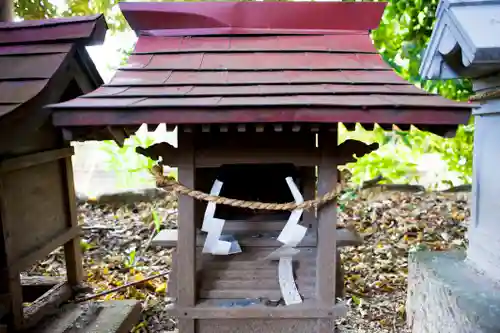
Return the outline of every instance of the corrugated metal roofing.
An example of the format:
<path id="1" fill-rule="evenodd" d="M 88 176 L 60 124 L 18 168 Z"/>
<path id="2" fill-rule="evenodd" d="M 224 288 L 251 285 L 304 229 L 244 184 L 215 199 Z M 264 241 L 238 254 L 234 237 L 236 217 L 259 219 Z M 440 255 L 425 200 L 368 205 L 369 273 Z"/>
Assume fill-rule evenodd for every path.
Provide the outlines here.
<path id="1" fill-rule="evenodd" d="M 106 24 L 102 15 L 87 17 L 80 17 L 72 19 L 59 19 L 15 22 L 11 23 L 0 23 L 0 117 L 31 101 L 45 89 L 54 75 L 63 65 L 68 55 L 74 52 L 73 46 L 77 43 L 81 43 L 85 45 L 103 42 Z"/>
<path id="2" fill-rule="evenodd" d="M 56 105 L 56 123 L 62 125 L 102 125 L 122 124 L 125 118 L 114 120 L 110 112 L 136 112 L 135 116 L 129 115 L 133 122 L 151 120 L 154 111 L 156 122 L 189 123 L 283 121 L 345 122 L 354 120 L 348 110 L 385 111 L 372 114 L 371 122 L 392 123 L 395 111 L 412 113 L 403 115 L 404 123 L 419 123 L 417 111 L 444 112 L 449 115 L 449 121 L 445 121 L 442 113 L 436 123 L 456 124 L 466 122 L 469 116 L 470 105 L 455 102 L 422 91 L 401 78 L 382 59 L 375 49 L 367 31 L 353 31 L 341 26 L 327 34 L 298 35 L 290 34 L 240 35 L 204 35 L 211 26 L 217 28 L 223 25 L 225 15 L 207 22 L 200 19 L 199 24 L 205 29 L 204 34 L 173 37 L 161 29 L 161 23 L 154 20 L 161 18 L 161 7 L 172 19 L 179 15 L 180 26 L 187 35 L 191 29 L 198 31 L 195 21 L 190 27 L 185 10 L 187 6 L 175 4 L 126 4 L 125 16 L 141 28 L 159 28 L 140 36 L 134 51 L 125 66 L 119 70 L 110 82 L 93 92 L 67 102 Z M 289 120 L 284 113 L 277 117 L 263 117 L 260 113 L 270 114 L 269 108 L 289 109 Z M 313 3 L 302 3 L 304 16 L 308 16 L 307 8 L 319 8 Z M 152 8 L 148 13 L 157 13 L 149 21 L 145 21 L 145 8 Z M 321 116 L 311 117 L 313 108 L 322 108 Z M 89 112 L 106 115 L 100 119 L 92 119 Z M 353 4 L 363 13 L 366 4 Z M 422 121 L 428 124 L 434 124 L 427 114 Z M 169 21 L 167 29 L 180 30 Z M 335 8 L 339 3 L 326 3 L 327 8 Z M 202 6 L 213 9 L 218 4 L 210 3 Z M 280 29 L 297 29 L 283 23 Z M 231 110 L 226 118 L 219 111 Z M 329 29 L 316 23 L 315 29 Z M 201 16 L 200 8 L 191 10 Z M 249 23 L 239 28 L 253 28 Z M 248 113 L 237 115 L 238 110 Z M 287 12 L 281 12 L 280 16 L 287 16 Z M 332 111 L 329 116 L 325 108 Z"/>

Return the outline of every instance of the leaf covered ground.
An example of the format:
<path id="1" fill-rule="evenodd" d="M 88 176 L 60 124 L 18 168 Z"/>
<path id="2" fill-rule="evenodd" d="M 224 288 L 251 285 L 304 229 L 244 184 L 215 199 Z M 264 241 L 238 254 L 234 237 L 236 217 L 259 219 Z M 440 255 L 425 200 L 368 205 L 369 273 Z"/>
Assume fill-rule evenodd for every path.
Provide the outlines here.
<path id="1" fill-rule="evenodd" d="M 364 246 L 343 249 L 342 257 L 346 270 L 346 297 L 351 309 L 346 317 L 339 321 L 340 331 L 361 333 L 368 332 L 382 333 L 391 332 L 405 332 L 405 314 L 407 258 L 409 252 L 427 249 L 444 250 L 451 248 L 464 248 L 466 244 L 465 234 L 469 217 L 468 195 L 462 193 L 454 194 L 415 194 L 399 192 L 376 193 L 372 191 L 366 191 L 360 196 L 351 199 L 343 206 L 339 216 L 339 223 L 357 229 L 364 238 Z M 172 264 L 169 250 L 150 246 L 150 241 L 159 228 L 172 228 L 176 222 L 176 204 L 174 198 L 166 198 L 155 202 L 121 206 L 83 204 L 79 208 L 79 217 L 83 232 L 84 265 L 89 283 L 96 293 L 169 270 Z M 164 310 L 169 301 L 165 294 L 168 277 L 153 280 L 100 298 L 105 299 L 117 299 L 132 298 L 141 300 L 143 304 L 142 322 L 137 325 L 134 332 L 166 332 L 175 331 L 175 321 L 167 316 Z M 54 252 L 45 260 L 39 262 L 26 273 L 30 275 L 65 275 L 62 249 Z"/>

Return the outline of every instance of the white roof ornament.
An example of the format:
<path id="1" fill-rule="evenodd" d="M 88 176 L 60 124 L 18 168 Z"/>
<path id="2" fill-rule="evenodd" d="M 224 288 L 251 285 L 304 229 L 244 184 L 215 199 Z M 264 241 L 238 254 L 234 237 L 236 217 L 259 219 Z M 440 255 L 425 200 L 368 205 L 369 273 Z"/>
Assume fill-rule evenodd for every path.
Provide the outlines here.
<path id="1" fill-rule="evenodd" d="M 420 75 L 425 79 L 450 79 L 460 77 L 476 77 L 490 74 L 500 70 L 500 20 L 500 0 L 441 0 L 436 13 L 437 20 L 428 46 L 423 57 L 420 69 Z"/>

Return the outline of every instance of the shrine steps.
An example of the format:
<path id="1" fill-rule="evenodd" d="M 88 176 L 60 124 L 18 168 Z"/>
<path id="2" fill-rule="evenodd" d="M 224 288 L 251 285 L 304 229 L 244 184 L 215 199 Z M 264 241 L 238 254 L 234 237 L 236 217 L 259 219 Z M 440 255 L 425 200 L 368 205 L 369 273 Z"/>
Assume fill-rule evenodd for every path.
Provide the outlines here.
<path id="1" fill-rule="evenodd" d="M 197 275 L 201 277 L 199 281 L 199 297 L 203 299 L 266 299 L 276 301 L 282 297 L 278 279 L 278 266 L 277 261 L 269 261 L 263 259 L 275 249 L 273 248 L 246 248 L 245 252 L 232 256 L 216 256 L 198 253 L 197 258 Z M 300 253 L 294 259 L 294 271 L 297 287 L 303 298 L 313 298 L 315 293 L 316 276 L 315 272 L 316 248 L 302 248 Z M 176 298 L 177 282 L 177 277 L 173 275 L 169 276 L 168 296 Z M 176 252 L 174 252 L 172 260 L 174 271 L 178 263 Z"/>
<path id="2" fill-rule="evenodd" d="M 240 244 L 244 248 L 244 252 L 236 255 L 222 256 L 216 256 L 200 253 L 206 237 L 206 235 L 199 233 L 197 237 L 197 246 L 199 250 L 196 261 L 197 275 L 204 278 L 199 278 L 199 292 L 198 297 L 204 299 L 241 299 L 264 298 L 272 300 L 280 300 L 281 294 L 277 272 L 277 262 L 263 259 L 282 244 L 276 240 L 277 234 L 274 238 L 268 237 L 255 238 L 255 232 L 263 232 L 259 228 L 249 231 L 237 226 L 243 223 L 231 221 L 228 225 Z M 298 291 L 304 299 L 315 297 L 316 281 L 316 236 L 313 232 L 309 232 L 299 246 L 301 252 L 294 258 L 294 273 Z M 178 236 L 178 230 L 167 229 L 162 231 L 152 240 L 152 246 L 159 246 L 169 248 L 176 248 Z M 348 229 L 337 229 L 337 248 L 344 246 L 356 246 L 362 244 L 362 239 L 356 232 Z M 344 277 L 339 254 L 337 252 L 337 295 L 342 296 L 344 288 Z M 268 221 L 264 222 L 249 222 L 245 224 L 256 227 L 267 228 L 266 234 L 276 232 L 271 229 L 275 227 L 281 228 L 282 221 L 274 222 Z M 177 281 L 176 275 L 170 274 L 167 293 L 171 297 L 176 297 Z M 172 271 L 176 271 L 177 261 L 177 254 L 175 249 L 172 253 Z"/>

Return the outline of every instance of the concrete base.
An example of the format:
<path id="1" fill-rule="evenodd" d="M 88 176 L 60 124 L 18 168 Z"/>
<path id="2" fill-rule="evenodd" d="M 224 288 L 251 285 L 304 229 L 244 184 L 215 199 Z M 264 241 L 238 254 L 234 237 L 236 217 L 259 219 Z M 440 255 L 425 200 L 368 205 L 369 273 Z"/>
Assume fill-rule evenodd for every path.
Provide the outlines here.
<path id="1" fill-rule="evenodd" d="M 476 270 L 465 261 L 465 252 L 418 252 L 410 255 L 409 262 L 407 312 L 407 319 L 413 333 L 500 333 L 500 286 Z"/>

